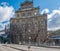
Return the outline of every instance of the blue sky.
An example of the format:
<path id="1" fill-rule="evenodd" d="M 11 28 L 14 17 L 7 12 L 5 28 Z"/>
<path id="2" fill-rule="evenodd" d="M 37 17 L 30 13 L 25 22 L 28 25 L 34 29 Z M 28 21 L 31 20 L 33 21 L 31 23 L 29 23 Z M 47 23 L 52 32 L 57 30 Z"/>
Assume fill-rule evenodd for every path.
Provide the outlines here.
<path id="1" fill-rule="evenodd" d="M 33 0 L 34 2 L 34 6 L 40 6 L 41 11 L 42 10 L 46 8 L 49 8 L 50 10 L 57 9 L 60 5 L 60 0 Z M 0 0 L 0 3 L 5 2 L 9 3 L 9 5 L 13 6 L 15 10 L 17 10 L 22 2 L 26 1 L 24 0 Z"/>
<path id="2" fill-rule="evenodd" d="M 40 13 L 43 14 L 45 12 L 47 15 L 48 24 L 47 25 L 48 25 L 48 28 L 50 30 L 60 29 L 60 20 L 59 19 L 60 19 L 60 0 L 33 0 L 34 3 L 34 7 L 37 7 L 38 6 L 40 7 Z M 14 14 L 14 15 L 16 10 L 18 10 L 20 8 L 20 4 L 26 0 L 0 0 L 0 30 L 4 30 L 5 27 L 5 25 L 9 24 L 9 21 L 11 17 L 13 17 Z M 53 24 L 53 28 L 51 24 Z M 53 23 L 53 21 L 55 22 Z M 57 18 L 58 17 L 58 19 Z M 56 24 L 54 25 L 54 24 Z M 57 16 L 56 16 L 57 15 Z M 55 17 L 56 17 L 56 18 Z M 57 20 L 56 19 L 57 19 Z M 54 21 L 55 20 L 55 21 Z M 58 22 L 59 22 L 59 23 Z M 56 25 L 56 26 L 55 26 Z M 58 27 L 58 28 L 57 28 Z"/>

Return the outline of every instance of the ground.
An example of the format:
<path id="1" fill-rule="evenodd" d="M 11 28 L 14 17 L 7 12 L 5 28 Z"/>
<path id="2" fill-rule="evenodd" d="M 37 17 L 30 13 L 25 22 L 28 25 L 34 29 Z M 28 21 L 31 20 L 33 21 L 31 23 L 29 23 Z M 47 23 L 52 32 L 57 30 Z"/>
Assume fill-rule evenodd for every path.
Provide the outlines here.
<path id="1" fill-rule="evenodd" d="M 0 51 L 20 51 L 9 47 L 6 47 L 0 44 Z"/>
<path id="2" fill-rule="evenodd" d="M 51 48 L 39 47 L 31 46 L 30 50 L 28 50 L 28 46 L 22 45 L 10 44 L 0 44 L 0 51 L 60 51 L 60 49 L 55 48 Z"/>

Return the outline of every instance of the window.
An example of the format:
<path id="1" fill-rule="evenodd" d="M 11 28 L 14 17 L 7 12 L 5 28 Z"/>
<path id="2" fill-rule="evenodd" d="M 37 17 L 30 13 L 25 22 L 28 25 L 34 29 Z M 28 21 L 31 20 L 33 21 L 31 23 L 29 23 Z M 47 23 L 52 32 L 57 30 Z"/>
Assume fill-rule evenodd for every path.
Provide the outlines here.
<path id="1" fill-rule="evenodd" d="M 28 16 L 31 16 L 31 12 L 28 12 Z"/>
<path id="2" fill-rule="evenodd" d="M 18 20 L 15 20 L 15 24 L 17 21 Z"/>
<path id="3" fill-rule="evenodd" d="M 18 18 L 17 23 L 19 23 L 19 19 Z"/>
<path id="4" fill-rule="evenodd" d="M 19 17 L 19 14 L 17 14 L 17 17 Z"/>
<path id="5" fill-rule="evenodd" d="M 25 13 L 22 13 L 22 16 L 25 16 Z"/>

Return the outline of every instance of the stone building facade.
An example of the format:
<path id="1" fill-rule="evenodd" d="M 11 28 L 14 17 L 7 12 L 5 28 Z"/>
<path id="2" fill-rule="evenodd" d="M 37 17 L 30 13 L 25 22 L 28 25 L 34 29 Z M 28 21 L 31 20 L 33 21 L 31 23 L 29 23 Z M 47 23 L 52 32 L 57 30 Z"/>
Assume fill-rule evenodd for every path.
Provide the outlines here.
<path id="1" fill-rule="evenodd" d="M 19 44 L 20 43 L 25 44 L 29 42 L 29 39 L 31 43 L 37 42 L 36 43 L 44 42 L 44 41 L 47 37 L 47 15 L 45 14 L 41 15 L 39 11 L 39 7 L 35 7 L 37 8 L 33 7 L 33 1 L 26 0 L 25 2 L 21 3 L 21 8 L 18 8 L 20 9 L 15 12 L 16 14 L 15 13 L 15 18 L 11 18 L 10 21 L 10 43 L 14 43 Z"/>

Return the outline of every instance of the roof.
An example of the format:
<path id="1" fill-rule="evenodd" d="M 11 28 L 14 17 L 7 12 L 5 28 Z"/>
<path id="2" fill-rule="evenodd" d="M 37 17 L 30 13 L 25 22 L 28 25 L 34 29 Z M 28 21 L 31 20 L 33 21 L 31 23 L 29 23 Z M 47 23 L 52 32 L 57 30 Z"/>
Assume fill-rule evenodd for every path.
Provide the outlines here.
<path id="1" fill-rule="evenodd" d="M 30 4 L 34 2 L 32 1 L 26 0 L 25 2 L 21 3 L 21 5 Z"/>
<path id="2" fill-rule="evenodd" d="M 56 35 L 58 36 L 51 36 L 47 38 L 51 39 L 60 39 L 60 35 Z"/>

